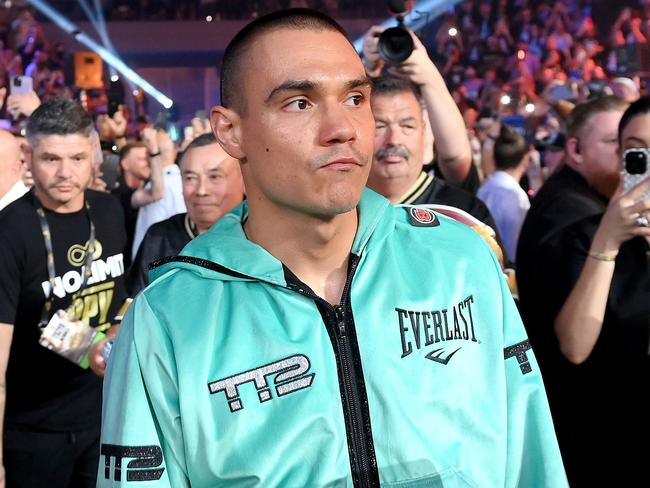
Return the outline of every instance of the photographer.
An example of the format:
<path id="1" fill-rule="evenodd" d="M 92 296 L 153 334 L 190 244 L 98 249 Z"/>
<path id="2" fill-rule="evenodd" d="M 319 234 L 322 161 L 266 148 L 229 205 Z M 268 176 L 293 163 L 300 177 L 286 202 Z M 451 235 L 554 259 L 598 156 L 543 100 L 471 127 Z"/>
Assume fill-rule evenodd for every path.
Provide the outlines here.
<path id="1" fill-rule="evenodd" d="M 409 31 L 413 39 L 414 47 L 412 54 L 403 63 L 387 66 L 387 72 L 392 75 L 410 81 L 419 87 L 428 118 L 429 125 L 434 138 L 436 153 L 436 160 L 440 173 L 447 182 L 474 192 L 478 186 L 478 175 L 472 171 L 471 149 L 461 114 L 446 86 L 443 78 L 429 56 L 424 46 L 413 32 Z M 386 64 L 379 52 L 379 37 L 385 29 L 380 26 L 372 26 L 364 36 L 363 49 L 363 61 L 368 75 L 375 77 L 379 75 Z"/>

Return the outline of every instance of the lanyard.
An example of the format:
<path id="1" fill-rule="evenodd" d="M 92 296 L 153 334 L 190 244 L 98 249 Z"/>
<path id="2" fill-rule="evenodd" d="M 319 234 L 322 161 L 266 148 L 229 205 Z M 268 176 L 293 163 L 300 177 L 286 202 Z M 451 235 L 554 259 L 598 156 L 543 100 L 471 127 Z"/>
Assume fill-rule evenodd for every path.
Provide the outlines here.
<path id="1" fill-rule="evenodd" d="M 44 209 L 36 196 L 34 196 L 34 200 L 39 218 L 42 234 L 47 253 L 47 263 L 48 275 L 50 286 L 50 292 L 41 314 L 41 319 L 38 326 L 42 329 L 47 326 L 49 319 L 49 314 L 52 307 L 56 274 L 55 270 L 53 248 L 50 229 L 46 218 Z M 85 205 L 90 226 L 90 234 L 88 242 L 85 261 L 82 272 L 82 281 L 80 290 L 84 288 L 92 273 L 91 267 L 95 248 L 95 228 L 91 217 L 89 204 L 86 200 Z"/>

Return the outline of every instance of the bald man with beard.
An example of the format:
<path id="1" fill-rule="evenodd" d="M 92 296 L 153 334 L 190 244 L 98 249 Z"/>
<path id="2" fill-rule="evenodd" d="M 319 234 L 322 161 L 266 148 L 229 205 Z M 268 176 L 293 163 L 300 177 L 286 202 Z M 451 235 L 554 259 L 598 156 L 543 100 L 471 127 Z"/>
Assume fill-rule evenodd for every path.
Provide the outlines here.
<path id="1" fill-rule="evenodd" d="M 12 134 L 4 130 L 0 130 L 0 210 L 1 210 L 28 191 L 28 189 L 22 181 L 23 168 L 20 155 L 20 147 L 18 142 Z"/>

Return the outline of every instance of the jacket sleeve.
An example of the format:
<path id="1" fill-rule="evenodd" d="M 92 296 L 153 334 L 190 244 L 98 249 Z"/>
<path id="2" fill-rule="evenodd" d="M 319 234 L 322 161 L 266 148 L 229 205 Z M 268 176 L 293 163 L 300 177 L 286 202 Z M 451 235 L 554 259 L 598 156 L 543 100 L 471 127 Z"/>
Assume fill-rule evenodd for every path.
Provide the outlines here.
<path id="1" fill-rule="evenodd" d="M 506 378 L 507 440 L 505 487 L 513 487 L 559 488 L 568 486 L 564 468 L 556 437 L 542 377 L 519 314 L 502 273 L 499 273 L 503 308 L 504 360 L 504 367 Z"/>
<path id="2" fill-rule="evenodd" d="M 176 372 L 171 343 L 165 331 L 147 302 L 145 294 L 141 294 L 128 309 L 109 359 L 104 386 L 100 456 L 97 487 L 168 487 L 179 488 L 189 486 L 186 471 L 179 407 Z"/>

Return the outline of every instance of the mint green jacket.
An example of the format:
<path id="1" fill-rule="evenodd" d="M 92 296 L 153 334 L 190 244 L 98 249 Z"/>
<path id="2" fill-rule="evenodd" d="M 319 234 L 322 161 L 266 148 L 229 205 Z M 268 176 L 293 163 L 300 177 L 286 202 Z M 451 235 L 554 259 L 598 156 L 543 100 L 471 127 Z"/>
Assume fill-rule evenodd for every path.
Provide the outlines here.
<path id="1" fill-rule="evenodd" d="M 340 306 L 333 307 L 317 297 L 270 253 L 247 239 L 241 226 L 247 211 L 245 203 L 221 219 L 212 229 L 189 243 L 179 257 L 154 269 L 151 282 L 129 308 L 109 361 L 104 390 L 99 486 L 170 487 L 350 487 L 354 486 L 411 487 L 563 487 L 567 485 L 539 369 L 497 260 L 479 235 L 463 224 L 415 207 L 397 207 L 367 189 L 358 207 L 359 226 L 351 252 L 348 280 Z"/>

